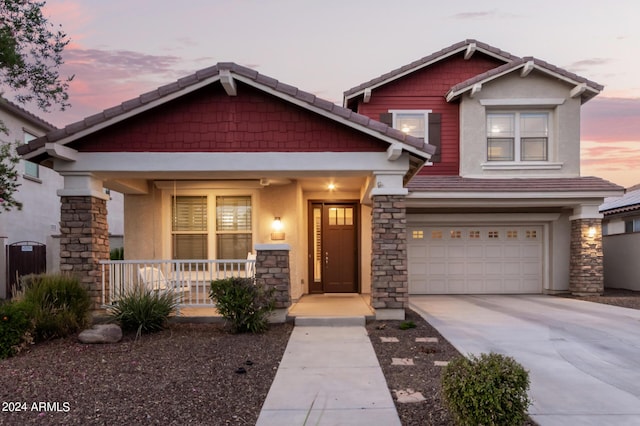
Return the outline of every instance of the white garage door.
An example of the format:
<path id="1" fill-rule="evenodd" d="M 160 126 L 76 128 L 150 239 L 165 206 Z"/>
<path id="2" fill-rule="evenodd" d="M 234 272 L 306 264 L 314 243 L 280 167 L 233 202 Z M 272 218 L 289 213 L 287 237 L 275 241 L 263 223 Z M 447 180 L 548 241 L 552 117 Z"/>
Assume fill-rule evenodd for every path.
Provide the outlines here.
<path id="1" fill-rule="evenodd" d="M 409 225 L 408 232 L 409 293 L 417 294 L 541 293 L 543 264 L 542 255 L 542 226 L 421 226 Z"/>

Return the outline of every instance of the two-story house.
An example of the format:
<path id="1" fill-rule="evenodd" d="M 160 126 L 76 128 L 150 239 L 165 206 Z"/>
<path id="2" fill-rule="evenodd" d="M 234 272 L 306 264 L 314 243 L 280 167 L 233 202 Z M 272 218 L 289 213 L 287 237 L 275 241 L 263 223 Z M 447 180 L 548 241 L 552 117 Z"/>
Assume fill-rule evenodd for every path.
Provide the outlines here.
<path id="1" fill-rule="evenodd" d="M 208 281 L 245 258 L 248 266 L 238 267 L 237 274 L 255 270 L 256 280 L 277 288 L 279 308 L 285 312 L 293 301 L 308 293 L 367 293 L 378 318 L 403 318 L 409 293 L 544 293 L 561 291 L 602 292 L 602 254 L 599 206 L 604 197 L 621 194 L 621 188 L 598 178 L 579 177 L 580 106 L 601 91 L 602 86 L 534 58 L 520 58 L 473 40 L 467 40 L 346 91 L 342 107 L 234 63 L 220 63 L 30 142 L 19 152 L 33 162 L 49 161 L 64 178 L 62 196 L 62 269 L 81 274 L 97 303 L 109 303 L 115 290 L 145 277 L 139 272 L 157 269 L 163 280 L 188 284 L 185 304 L 199 305 Z M 125 193 L 125 263 L 101 263 L 108 252 L 104 187 Z"/>
<path id="2" fill-rule="evenodd" d="M 0 300 L 9 296 L 11 288 L 16 282 L 17 276 L 35 272 L 54 272 L 59 270 L 60 251 L 59 246 L 60 199 L 56 191 L 64 186 L 64 179 L 56 172 L 49 167 L 26 160 L 21 160 L 15 167 L 18 174 L 18 189 L 13 197 L 23 204 L 21 210 L 15 209 L 0 212 Z M 0 120 L 6 128 L 7 133 L 0 133 L 0 143 L 20 145 L 24 144 L 56 129 L 56 127 L 14 103 L 0 97 Z M 113 193 L 110 220 L 114 246 L 122 245 L 122 195 Z"/>

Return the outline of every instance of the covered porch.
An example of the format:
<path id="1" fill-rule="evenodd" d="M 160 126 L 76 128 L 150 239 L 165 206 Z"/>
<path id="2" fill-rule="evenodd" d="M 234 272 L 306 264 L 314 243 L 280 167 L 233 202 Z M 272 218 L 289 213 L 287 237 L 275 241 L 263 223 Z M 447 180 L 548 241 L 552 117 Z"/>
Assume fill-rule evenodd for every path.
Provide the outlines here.
<path id="1" fill-rule="evenodd" d="M 434 148 L 418 139 L 235 64 L 220 64 L 28 143 L 21 151 L 25 158 L 47 164 L 64 176 L 64 187 L 57 192 L 61 199 L 61 270 L 80 275 L 92 295 L 96 307 L 110 303 L 124 287 L 144 283 L 146 277 L 156 286 L 171 288 L 185 295 L 184 308 L 208 308 L 208 283 L 217 277 L 254 275 L 257 281 L 277 289 L 277 306 L 286 316 L 292 302 L 310 294 L 343 293 L 365 295 L 378 317 L 403 317 L 407 301 L 407 285 L 405 184 L 432 155 Z M 124 193 L 124 262 L 108 262 L 109 250 L 105 188 Z"/>

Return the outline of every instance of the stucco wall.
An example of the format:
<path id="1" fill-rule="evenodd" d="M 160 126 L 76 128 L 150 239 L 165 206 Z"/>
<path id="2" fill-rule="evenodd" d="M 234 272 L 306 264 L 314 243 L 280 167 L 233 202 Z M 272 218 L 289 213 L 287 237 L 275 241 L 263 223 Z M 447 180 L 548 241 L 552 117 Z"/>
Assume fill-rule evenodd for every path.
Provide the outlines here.
<path id="1" fill-rule="evenodd" d="M 549 227 L 550 249 L 549 255 L 550 263 L 549 262 L 550 281 L 548 289 L 551 292 L 563 292 L 569 290 L 570 262 L 571 224 L 569 218 L 571 212 L 565 212 L 556 220 L 551 223 Z"/>
<path id="2" fill-rule="evenodd" d="M 640 291 L 640 249 L 640 233 L 625 234 L 611 235 L 603 237 L 604 269 L 604 286 L 610 288 L 620 288 Z"/>
<path id="3" fill-rule="evenodd" d="M 525 176 L 574 177 L 580 174 L 580 100 L 570 98 L 569 93 L 572 87 L 537 74 L 534 70 L 528 77 L 522 78 L 516 73 L 483 85 L 481 91 L 471 98 L 467 95 L 462 96 L 460 108 L 461 121 L 460 140 L 460 156 L 461 160 L 460 175 L 468 177 L 498 177 Z M 561 169 L 550 169 L 484 170 L 482 166 L 487 157 L 486 138 L 486 111 L 509 111 L 513 110 L 550 111 L 550 124 L 549 163 L 562 163 Z M 545 99 L 563 99 L 563 104 L 555 106 L 482 106 L 481 101 L 491 99 L 522 99 L 526 100 Z"/>

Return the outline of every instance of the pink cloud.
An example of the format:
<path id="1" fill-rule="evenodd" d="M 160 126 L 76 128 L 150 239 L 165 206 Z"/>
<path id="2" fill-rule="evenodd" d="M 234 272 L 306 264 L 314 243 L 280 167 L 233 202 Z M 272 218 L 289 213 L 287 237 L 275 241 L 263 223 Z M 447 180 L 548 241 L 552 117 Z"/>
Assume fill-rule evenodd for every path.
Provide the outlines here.
<path id="1" fill-rule="evenodd" d="M 603 97 L 594 99 L 583 106 L 582 111 L 582 121 L 581 130 L 582 138 L 586 140 L 594 140 L 603 142 L 628 141 L 640 141 L 640 99 L 612 98 Z"/>

